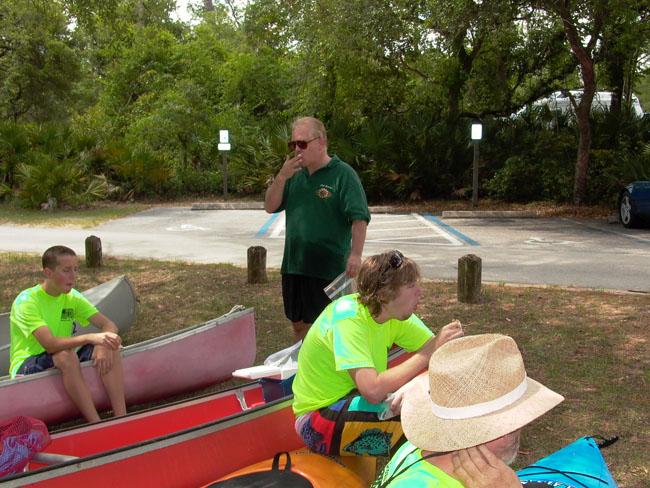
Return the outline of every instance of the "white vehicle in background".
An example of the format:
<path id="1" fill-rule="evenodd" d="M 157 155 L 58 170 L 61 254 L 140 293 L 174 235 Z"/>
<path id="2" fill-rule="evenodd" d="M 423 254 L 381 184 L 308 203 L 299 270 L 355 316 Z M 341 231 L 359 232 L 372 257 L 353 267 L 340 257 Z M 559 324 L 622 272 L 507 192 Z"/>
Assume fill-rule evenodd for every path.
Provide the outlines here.
<path id="1" fill-rule="evenodd" d="M 533 102 L 533 107 L 547 106 L 551 111 L 558 111 L 564 114 L 574 111 L 569 96 L 562 92 L 556 91 L 547 97 Z M 602 110 L 609 110 L 613 96 L 612 92 L 606 91 L 600 91 L 595 93 L 592 103 L 591 111 Z M 632 93 L 632 108 L 635 114 L 639 117 L 643 116 L 644 112 L 637 96 Z M 582 90 L 571 90 L 570 93 L 575 99 L 578 104 L 582 95 Z"/>

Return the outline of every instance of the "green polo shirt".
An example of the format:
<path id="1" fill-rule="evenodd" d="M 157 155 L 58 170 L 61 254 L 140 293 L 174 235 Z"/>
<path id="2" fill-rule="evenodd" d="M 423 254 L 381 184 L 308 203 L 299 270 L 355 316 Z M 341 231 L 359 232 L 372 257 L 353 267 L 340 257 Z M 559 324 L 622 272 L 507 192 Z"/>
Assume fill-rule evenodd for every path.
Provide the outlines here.
<path id="1" fill-rule="evenodd" d="M 284 252 L 281 270 L 281 274 L 296 274 L 332 280 L 345 270 L 351 247 L 351 224 L 353 220 L 371 221 L 365 194 L 359 178 L 353 169 L 334 155 L 328 164 L 311 174 L 304 168 L 286 182 L 282 203 L 275 212 L 286 211 L 286 232 Z"/>

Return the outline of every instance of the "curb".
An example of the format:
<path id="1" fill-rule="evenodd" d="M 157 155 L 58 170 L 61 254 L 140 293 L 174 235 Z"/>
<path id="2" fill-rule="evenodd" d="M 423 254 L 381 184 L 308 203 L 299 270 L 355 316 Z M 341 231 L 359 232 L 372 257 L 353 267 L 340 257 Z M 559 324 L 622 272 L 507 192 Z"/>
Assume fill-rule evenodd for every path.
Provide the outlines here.
<path id="1" fill-rule="evenodd" d="M 190 210 L 253 210 L 264 209 L 264 202 L 234 202 L 230 203 L 225 202 L 221 203 L 193 203 Z M 389 206 L 370 206 L 368 210 L 372 213 L 390 213 L 394 211 L 394 208 Z"/>
<path id="2" fill-rule="evenodd" d="M 538 213 L 534 211 L 442 211 L 442 218 L 536 218 Z"/>
<path id="3" fill-rule="evenodd" d="M 231 203 L 195 203 L 191 205 L 191 210 L 231 210 L 235 209 L 239 210 L 260 209 L 264 209 L 264 202 L 233 202 Z"/>

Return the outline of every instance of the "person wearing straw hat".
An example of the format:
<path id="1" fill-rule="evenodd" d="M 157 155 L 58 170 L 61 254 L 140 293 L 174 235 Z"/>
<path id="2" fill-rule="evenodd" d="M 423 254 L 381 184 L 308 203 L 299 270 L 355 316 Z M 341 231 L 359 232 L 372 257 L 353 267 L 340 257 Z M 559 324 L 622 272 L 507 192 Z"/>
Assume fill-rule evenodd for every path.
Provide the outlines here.
<path id="1" fill-rule="evenodd" d="M 298 370 L 292 386 L 294 395 L 293 409 L 296 416 L 296 432 L 314 452 L 329 455 L 360 455 L 387 456 L 404 438 L 399 420 L 400 388 L 426 369 L 431 355 L 436 348 L 447 342 L 463 335 L 460 322 L 454 321 L 442 327 L 436 337 L 414 313 L 422 295 L 419 268 L 415 262 L 395 250 L 368 257 L 362 264 L 357 280 L 359 293 L 344 296 L 334 301 L 322 312 L 306 335 L 298 357 Z M 400 364 L 388 369 L 387 358 L 389 350 L 394 343 L 414 354 Z M 394 394 L 389 402 L 389 394 Z"/>
<path id="2" fill-rule="evenodd" d="M 405 391 L 401 413 L 402 425 L 407 441 L 396 453 L 371 488 L 431 487 L 444 488 L 520 488 L 521 484 L 515 472 L 508 466 L 517 456 L 522 428 L 563 401 L 563 397 L 527 376 L 520 351 L 512 338 L 501 334 L 485 334 L 464 337 L 445 344 L 435 351 L 430 360 L 428 372 L 414 379 Z"/>

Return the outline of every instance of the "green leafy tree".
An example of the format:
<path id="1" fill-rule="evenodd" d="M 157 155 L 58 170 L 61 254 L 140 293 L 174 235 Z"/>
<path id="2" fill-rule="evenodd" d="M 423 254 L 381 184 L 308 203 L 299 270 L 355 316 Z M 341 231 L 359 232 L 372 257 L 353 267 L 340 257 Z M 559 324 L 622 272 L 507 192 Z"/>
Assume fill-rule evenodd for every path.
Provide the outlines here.
<path id="1" fill-rule="evenodd" d="M 573 1 L 542 0 L 534 2 L 531 6 L 552 16 L 559 20 L 564 30 L 569 48 L 577 60 L 577 65 L 582 83 L 582 94 L 580 100 L 570 99 L 575 110 L 579 137 L 573 189 L 573 202 L 577 205 L 585 203 L 587 187 L 587 178 L 592 140 L 592 130 L 590 118 L 591 105 L 598 86 L 598 77 L 597 66 L 600 61 L 600 54 L 604 47 L 605 54 L 613 41 L 612 34 L 627 40 L 632 36 L 647 32 L 647 19 L 648 5 L 643 3 L 611 0 L 579 0 Z M 629 49 L 631 42 L 622 42 Z M 617 71 L 610 62 L 611 71 Z"/>
<path id="2" fill-rule="evenodd" d="M 81 73 L 78 59 L 75 53 L 68 27 L 68 20 L 59 2 L 34 2 L 26 0 L 14 0 L 0 3 L 0 88 L 0 118 L 16 121 L 31 121 L 38 122 L 60 120 L 65 120 L 68 116 L 67 104 L 73 100 L 71 96 L 73 85 L 79 78 Z"/>

